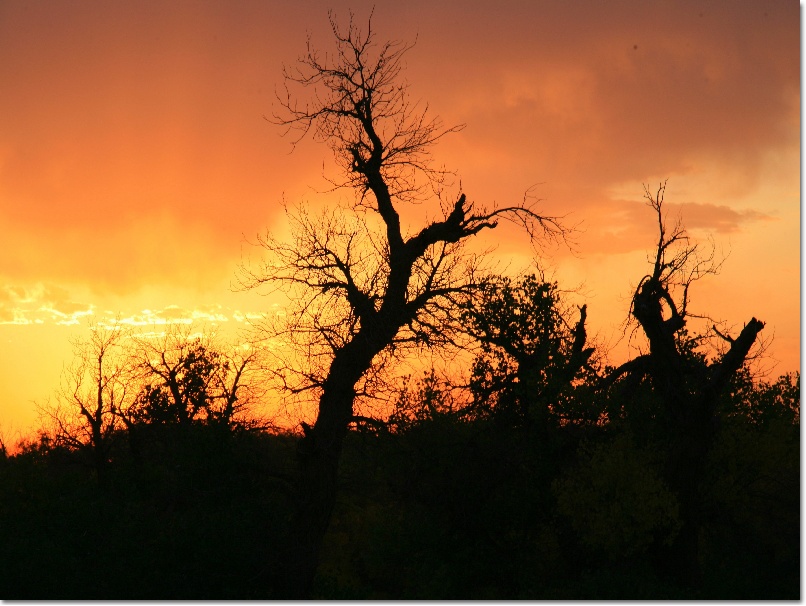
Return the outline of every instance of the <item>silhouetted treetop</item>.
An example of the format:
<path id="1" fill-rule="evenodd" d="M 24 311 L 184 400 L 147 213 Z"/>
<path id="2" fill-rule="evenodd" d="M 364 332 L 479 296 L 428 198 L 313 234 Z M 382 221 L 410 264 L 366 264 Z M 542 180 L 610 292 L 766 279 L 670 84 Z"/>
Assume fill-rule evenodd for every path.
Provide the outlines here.
<path id="1" fill-rule="evenodd" d="M 340 27 L 331 12 L 330 21 L 336 44 L 336 53 L 330 54 L 317 51 L 308 39 L 307 50 L 294 67 L 284 68 L 284 94 L 278 95 L 281 111 L 274 114 L 273 122 L 297 133 L 296 143 L 312 130 L 316 139 L 329 143 L 346 180 L 333 183 L 337 186 L 351 186 L 359 192 L 359 203 L 376 211 L 386 224 L 389 247 L 402 249 L 404 242 L 395 201 L 419 200 L 431 193 L 440 193 L 447 171 L 433 168 L 430 148 L 445 135 L 460 130 L 461 126 L 445 128 L 439 119 L 428 117 L 428 108 L 410 100 L 407 82 L 401 81 L 402 57 L 413 47 L 399 42 L 375 43 L 370 17 L 365 31 L 355 24 L 352 14 L 346 28 Z M 440 201 L 445 220 L 428 226 L 406 242 L 411 248 L 406 255 L 416 259 L 428 247 L 440 242 L 456 242 L 485 228 L 494 227 L 503 218 L 524 227 L 531 238 L 565 239 L 567 231 L 556 218 L 538 213 L 526 195 L 521 204 L 498 208 L 475 208 L 462 194 L 455 203 Z M 300 101 L 300 88 L 312 91 L 307 101 Z M 365 199 L 367 192 L 374 194 L 374 205 Z"/>
<path id="2" fill-rule="evenodd" d="M 428 116 L 428 106 L 411 101 L 408 85 L 401 77 L 403 56 L 414 46 L 400 42 L 376 43 L 370 17 L 364 31 L 355 24 L 352 14 L 346 28 L 340 27 L 331 11 L 330 22 L 336 44 L 335 53 L 324 53 L 313 47 L 309 37 L 306 51 L 295 66 L 284 68 L 284 92 L 278 95 L 282 111 L 274 115 L 274 122 L 297 132 L 295 144 L 312 131 L 315 138 L 329 144 L 348 179 L 339 185 L 350 185 L 365 193 L 381 186 L 380 177 L 391 195 L 401 199 L 416 199 L 424 193 L 422 188 L 433 179 L 441 181 L 446 172 L 432 168 L 430 147 L 446 134 L 460 130 L 462 126 L 446 128 L 438 118 Z M 312 92 L 308 101 L 301 101 L 296 87 L 310 88 Z M 419 182 L 417 177 L 426 177 L 426 182 Z"/>

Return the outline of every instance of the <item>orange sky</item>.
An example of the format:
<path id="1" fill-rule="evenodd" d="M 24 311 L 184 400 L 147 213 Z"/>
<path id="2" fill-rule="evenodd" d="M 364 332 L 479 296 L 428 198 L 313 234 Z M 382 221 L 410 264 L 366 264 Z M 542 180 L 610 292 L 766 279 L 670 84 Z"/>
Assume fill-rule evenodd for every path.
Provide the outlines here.
<path id="1" fill-rule="evenodd" d="M 70 360 L 69 337 L 80 335 L 87 317 L 195 318 L 232 327 L 246 314 L 264 311 L 270 303 L 254 293 L 235 293 L 229 288 L 247 239 L 281 220 L 280 201 L 321 203 L 323 161 L 329 166 L 329 150 L 307 142 L 290 155 L 289 141 L 262 117 L 271 114 L 283 63 L 291 63 L 303 51 L 307 32 L 322 49 L 330 44 L 327 8 L 367 16 L 371 2 L 28 2 L 5 0 L 0 7 L 0 343 L 0 433 L 24 432 L 35 423 L 34 401 L 43 402 L 55 389 L 63 363 Z M 589 305 L 589 325 L 601 342 L 616 346 L 632 287 L 644 273 L 646 253 L 654 244 L 653 217 L 642 203 L 643 184 L 668 179 L 667 201 L 697 237 L 711 235 L 728 257 L 721 274 L 696 286 L 692 306 L 739 327 L 754 315 L 766 321 L 774 374 L 800 368 L 800 306 L 800 6 L 795 2 L 692 2 L 416 1 L 377 4 L 373 24 L 380 38 L 415 40 L 405 74 L 415 98 L 422 98 L 445 123 L 468 125 L 434 149 L 436 159 L 458 173 L 464 191 L 477 202 L 518 202 L 531 185 L 548 213 L 568 215 L 569 223 L 582 223 L 575 254 L 555 249 L 544 262 L 565 287 L 578 287 Z M 532 262 L 524 240 L 503 229 L 485 235 L 514 267 Z M 629 354 L 623 341 L 611 353 L 614 363 Z"/>

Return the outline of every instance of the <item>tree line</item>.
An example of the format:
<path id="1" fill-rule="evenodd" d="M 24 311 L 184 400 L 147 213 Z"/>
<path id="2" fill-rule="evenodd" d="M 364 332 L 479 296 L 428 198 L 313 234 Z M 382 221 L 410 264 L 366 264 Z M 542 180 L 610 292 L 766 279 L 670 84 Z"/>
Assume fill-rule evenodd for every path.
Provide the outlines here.
<path id="1" fill-rule="evenodd" d="M 274 121 L 299 139 L 311 136 L 330 145 L 341 171 L 332 186 L 355 191 L 354 204 L 319 214 L 290 207 L 291 240 L 261 236 L 266 262 L 241 268 L 242 287 L 283 290 L 289 301 L 285 316 L 270 318 L 260 327 L 261 339 L 281 340 L 285 347 L 260 360 L 256 349 L 227 350 L 177 332 L 158 341 L 98 328 L 77 351 L 77 364 L 48 412 L 49 430 L 3 462 L 3 514 L 29 521 L 21 525 L 55 554 L 48 571 L 63 564 L 65 573 L 43 586 L 41 576 L 7 555 L 5 587 L 20 597 L 170 597 L 579 598 L 796 597 L 799 593 L 799 373 L 787 374 L 770 383 L 753 377 L 750 368 L 765 323 L 753 317 L 734 332 L 715 322 L 696 333 L 689 304 L 691 288 L 719 269 L 719 260 L 666 214 L 664 184 L 643 194 L 657 225 L 655 248 L 630 300 L 627 327 L 645 342 L 643 353 L 615 368 L 587 337 L 588 307 L 567 305 L 559 285 L 538 272 L 513 278 L 496 275 L 468 245 L 507 220 L 518 224 L 536 245 L 568 237 L 562 218 L 544 215 L 533 202 L 492 207 L 472 202 L 463 191 L 451 197 L 450 174 L 431 164 L 431 147 L 451 131 L 411 99 L 401 75 L 407 44 L 376 44 L 370 21 L 363 30 L 351 16 L 345 28 L 330 16 L 336 49 L 324 54 L 309 42 L 297 65 L 287 68 Z M 316 419 L 290 432 L 268 427 L 249 413 L 269 384 L 315 405 Z M 462 382 L 433 370 L 401 384 L 389 381 L 399 361 L 424 352 L 459 350 L 473 358 Z M 439 216 L 417 228 L 400 218 L 403 205 L 427 201 Z M 360 414 L 362 401 L 392 393 L 381 414 Z M 71 577 L 92 564 L 97 573 L 82 585 Z M 35 525 L 45 515 L 56 529 L 52 539 Z M 4 545 L 20 549 L 20 536 L 5 528 Z M 71 482 L 67 503 L 53 498 Z M 118 357 L 124 336 L 134 347 Z"/>
<path id="2" fill-rule="evenodd" d="M 119 322 L 108 325 L 90 325 L 88 338 L 74 341 L 74 358 L 63 374 L 61 385 L 52 399 L 38 405 L 41 436 L 54 446 L 84 452 L 100 483 L 106 480 L 113 444 L 125 435 L 136 453 L 139 436 L 150 427 L 187 426 L 193 424 L 219 427 L 227 432 L 260 425 L 261 420 L 255 407 L 265 392 L 258 377 L 262 352 L 259 346 L 247 342 L 239 345 L 217 343 L 214 334 L 192 334 L 187 325 L 169 325 L 161 332 L 139 333 Z"/>

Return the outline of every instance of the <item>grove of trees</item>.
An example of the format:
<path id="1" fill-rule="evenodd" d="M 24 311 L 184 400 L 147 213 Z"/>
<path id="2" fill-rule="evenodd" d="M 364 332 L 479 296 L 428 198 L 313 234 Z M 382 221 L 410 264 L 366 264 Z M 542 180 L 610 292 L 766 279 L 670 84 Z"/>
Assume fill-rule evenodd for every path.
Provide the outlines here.
<path id="1" fill-rule="evenodd" d="M 799 373 L 786 374 L 770 381 L 752 374 L 764 323 L 752 317 L 736 332 L 689 309 L 690 290 L 719 269 L 719 261 L 665 212 L 665 183 L 644 197 L 657 222 L 656 245 L 624 315 L 643 353 L 615 368 L 587 332 L 588 305 L 571 306 L 559 283 L 539 272 L 501 276 L 471 247 L 505 220 L 517 223 L 532 242 L 563 242 L 569 231 L 560 218 L 545 215 L 533 204 L 485 207 L 460 190 L 451 196 L 450 174 L 432 164 L 431 149 L 451 131 L 411 99 L 401 75 L 407 44 L 376 42 L 371 27 L 331 20 L 336 49 L 326 54 L 309 43 L 297 66 L 288 68 L 274 121 L 298 141 L 307 135 L 330 146 L 341 172 L 332 186 L 353 192 L 353 204 L 320 212 L 290 207 L 291 239 L 259 238 L 266 263 L 243 266 L 239 279 L 246 288 L 278 289 L 288 294 L 287 312 L 256 327 L 250 347 L 234 347 L 174 328 L 157 339 L 120 328 L 92 326 L 54 399 L 41 405 L 42 427 L 38 437 L 0 449 L 0 589 L 8 599 L 214 599 L 331 598 L 416 599 L 799 599 Z M 260 417 L 262 400 L 306 401 L 316 411 L 314 423 L 281 428 Z M 401 362 L 433 355 L 464 361 L 400 378 Z M 418 225 L 403 219 L 411 203 L 427 205 L 437 217 Z"/>

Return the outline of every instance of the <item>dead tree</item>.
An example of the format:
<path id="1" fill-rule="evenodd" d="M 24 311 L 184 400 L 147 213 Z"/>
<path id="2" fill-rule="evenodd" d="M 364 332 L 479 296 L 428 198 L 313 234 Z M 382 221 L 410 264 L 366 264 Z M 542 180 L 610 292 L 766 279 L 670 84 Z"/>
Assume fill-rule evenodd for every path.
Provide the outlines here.
<path id="1" fill-rule="evenodd" d="M 293 530 L 294 545 L 288 557 L 283 597 L 309 596 L 321 546 L 335 501 L 337 476 L 342 444 L 353 416 L 355 398 L 381 360 L 408 344 L 432 344 L 449 339 L 457 324 L 459 303 L 479 286 L 476 259 L 463 251 L 464 242 L 483 230 L 495 228 L 501 218 L 520 223 L 532 237 L 562 237 L 565 233 L 557 219 L 539 214 L 527 204 L 485 209 L 473 205 L 463 193 L 452 203 L 439 203 L 441 217 L 415 229 L 405 229 L 399 213 L 400 205 L 413 200 L 424 201 L 446 174 L 430 166 L 430 148 L 452 130 L 427 117 L 427 110 L 410 101 L 405 83 L 401 81 L 402 60 L 409 46 L 393 42 L 376 45 L 370 23 L 364 32 L 351 19 L 344 29 L 330 16 L 336 52 L 322 55 L 309 43 L 296 68 L 285 70 L 285 88 L 275 122 L 298 134 L 298 140 L 309 133 L 330 145 L 343 171 L 343 179 L 333 179 L 334 185 L 355 188 L 356 206 L 313 218 L 303 209 L 291 214 L 293 238 L 289 244 L 267 237 L 259 240 L 270 256 L 261 268 L 244 268 L 243 282 L 246 287 L 286 287 L 291 303 L 279 332 L 295 342 L 304 354 L 278 373 L 289 391 L 314 393 L 319 405 L 314 425 L 307 425 L 297 447 L 301 467 L 298 510 Z M 298 100 L 297 93 L 306 88 L 313 92 L 307 103 Z"/>
<path id="2" fill-rule="evenodd" d="M 717 435 L 716 408 L 719 397 L 732 377 L 743 365 L 764 323 L 752 317 L 734 339 L 713 327 L 715 335 L 727 343 L 727 348 L 707 362 L 696 362 L 685 352 L 687 319 L 696 316 L 688 309 L 690 288 L 694 282 L 719 270 L 713 251 L 704 255 L 700 246 L 692 241 L 679 219 L 670 230 L 664 212 L 665 182 L 654 195 L 646 188 L 645 193 L 647 204 L 657 216 L 658 238 L 651 272 L 641 279 L 633 295 L 630 313 L 648 340 L 649 351 L 616 369 L 605 382 L 609 383 L 626 373 L 633 376 L 648 375 L 670 418 L 668 470 L 670 484 L 679 498 L 683 525 L 675 547 L 674 559 L 684 580 L 695 582 L 698 576 L 698 535 L 701 523 L 697 494 L 705 460 Z"/>

